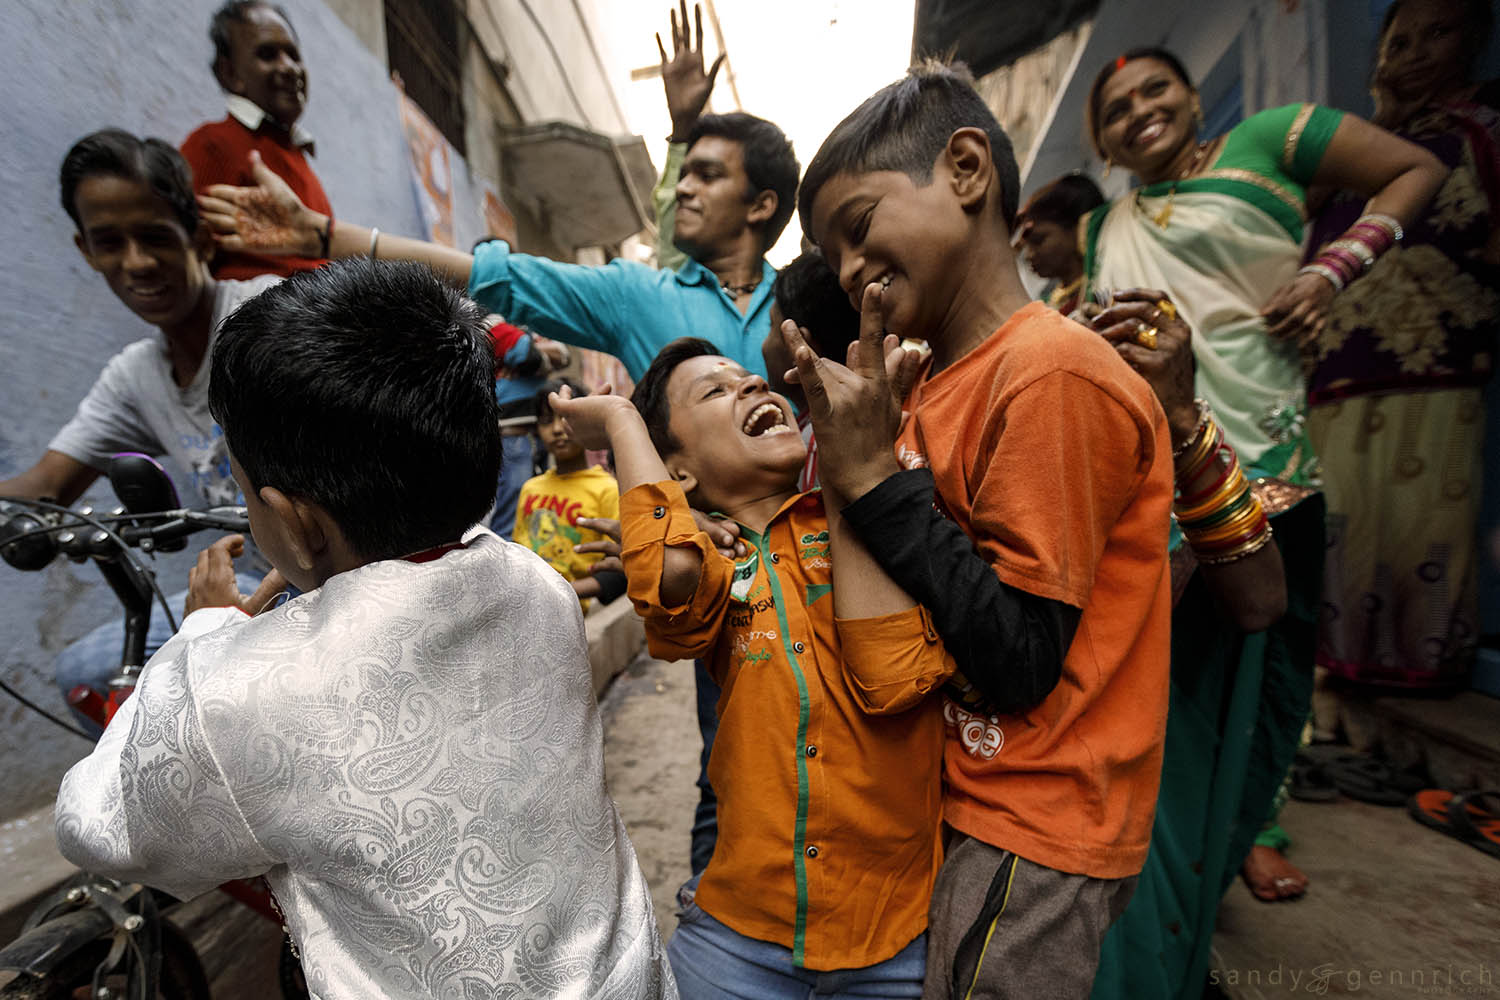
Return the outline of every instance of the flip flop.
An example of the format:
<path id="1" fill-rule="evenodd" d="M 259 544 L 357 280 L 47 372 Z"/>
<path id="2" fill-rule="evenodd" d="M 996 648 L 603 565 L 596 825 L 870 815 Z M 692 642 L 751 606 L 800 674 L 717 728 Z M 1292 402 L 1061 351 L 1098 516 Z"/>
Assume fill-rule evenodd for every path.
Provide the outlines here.
<path id="1" fill-rule="evenodd" d="M 1339 789 L 1327 772 L 1326 768 L 1306 753 L 1298 752 L 1290 770 L 1288 791 L 1292 798 L 1309 802 L 1328 802 L 1336 800 L 1339 796 Z"/>
<path id="2" fill-rule="evenodd" d="M 1500 790 L 1492 789 L 1456 794 L 1444 789 L 1425 789 L 1413 795 L 1407 803 L 1407 810 L 1417 821 L 1500 859 Z"/>
<path id="3" fill-rule="evenodd" d="M 1424 783 L 1420 777 L 1407 773 L 1398 771 L 1386 762 L 1365 754 L 1344 753 L 1324 765 L 1327 774 L 1341 793 L 1357 800 L 1382 806 L 1400 806 L 1407 802 L 1408 798 L 1422 789 Z"/>

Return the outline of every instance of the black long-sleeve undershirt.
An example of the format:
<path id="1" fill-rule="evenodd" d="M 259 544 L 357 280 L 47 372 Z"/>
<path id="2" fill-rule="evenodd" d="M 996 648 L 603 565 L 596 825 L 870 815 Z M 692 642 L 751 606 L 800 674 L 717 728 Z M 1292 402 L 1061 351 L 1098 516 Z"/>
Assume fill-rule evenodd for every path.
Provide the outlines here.
<path id="1" fill-rule="evenodd" d="M 935 483 L 928 469 L 897 472 L 841 511 L 877 562 L 908 595 L 925 607 L 960 672 L 1002 715 L 1024 712 L 1040 704 L 1060 681 L 1063 661 L 1078 626 L 1082 611 L 1068 604 L 1026 592 L 1002 582 L 962 530 L 933 506 Z"/>

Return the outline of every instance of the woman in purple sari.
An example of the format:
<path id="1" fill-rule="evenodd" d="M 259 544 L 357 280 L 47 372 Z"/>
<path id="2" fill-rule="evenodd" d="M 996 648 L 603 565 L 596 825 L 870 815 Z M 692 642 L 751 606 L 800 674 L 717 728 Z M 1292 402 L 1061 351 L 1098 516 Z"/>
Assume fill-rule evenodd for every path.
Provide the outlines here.
<path id="1" fill-rule="evenodd" d="M 1322 329 L 1304 346 L 1309 388 L 1308 431 L 1322 462 L 1329 532 L 1318 662 L 1335 676 L 1365 684 L 1438 691 L 1463 685 L 1476 645 L 1475 533 L 1482 471 L 1483 385 L 1491 374 L 1496 327 L 1500 322 L 1500 229 L 1500 116 L 1471 81 L 1470 68 L 1484 45 L 1490 19 L 1488 0 L 1396 0 L 1384 19 L 1372 90 L 1377 107 L 1375 122 L 1434 153 L 1452 172 L 1419 221 L 1408 227 L 1398 246 L 1378 258 L 1365 276 L 1335 296 Z M 1346 194 L 1330 199 L 1315 222 L 1309 253 L 1313 258 L 1361 213 L 1364 198 Z"/>

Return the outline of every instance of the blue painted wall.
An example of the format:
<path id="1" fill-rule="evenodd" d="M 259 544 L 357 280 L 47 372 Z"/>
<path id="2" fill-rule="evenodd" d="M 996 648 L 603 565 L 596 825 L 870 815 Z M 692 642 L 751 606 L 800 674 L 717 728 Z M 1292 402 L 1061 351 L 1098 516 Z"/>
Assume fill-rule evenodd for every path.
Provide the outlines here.
<path id="1" fill-rule="evenodd" d="M 1 66 L 0 175 L 6 187 L 0 234 L 0 479 L 29 468 L 74 409 L 112 353 L 151 331 L 131 314 L 86 265 L 72 244 L 73 228 L 58 201 L 57 168 L 73 140 L 108 124 L 178 143 L 199 123 L 224 117 L 222 98 L 208 68 L 211 52 L 205 31 L 216 0 L 12 0 L 0 6 L 0 33 L 6 40 Z M 282 0 L 298 30 L 309 72 L 309 105 L 303 122 L 317 138 L 316 167 L 338 215 L 395 232 L 419 236 L 421 228 L 393 91 L 386 70 L 320 0 Z M 22 574 L 0 564 L 0 676 L 50 705 L 60 705 L 49 675 L 52 657 L 64 644 L 103 621 L 116 621 L 119 609 L 94 567 L 60 563 L 39 574 Z M 53 793 L 64 769 L 88 747 L 0 696 L 0 821 L 39 806 Z M 479 234 L 473 183 L 462 160 L 455 159 L 456 235 L 464 247 Z M 190 553 L 160 560 L 161 581 L 168 593 L 185 586 Z M 106 505 L 113 500 L 107 485 L 97 486 L 87 498 Z"/>

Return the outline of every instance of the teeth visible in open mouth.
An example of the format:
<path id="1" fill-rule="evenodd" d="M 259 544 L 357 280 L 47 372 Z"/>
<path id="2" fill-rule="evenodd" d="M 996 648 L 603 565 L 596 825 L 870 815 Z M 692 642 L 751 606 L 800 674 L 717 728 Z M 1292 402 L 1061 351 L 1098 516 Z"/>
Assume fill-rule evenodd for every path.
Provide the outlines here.
<path id="1" fill-rule="evenodd" d="M 1164 124 L 1159 122 L 1155 122 L 1143 128 L 1137 137 L 1137 142 L 1149 142 L 1160 136 L 1164 132 L 1165 128 Z"/>
<path id="2" fill-rule="evenodd" d="M 755 408 L 747 417 L 742 426 L 742 432 L 748 436 L 761 436 L 789 431 L 791 428 L 787 425 L 781 408 L 774 403 L 768 402 Z"/>
<path id="3" fill-rule="evenodd" d="M 880 283 L 882 290 L 887 289 L 891 283 L 893 277 L 889 274 L 885 274 L 880 280 Z"/>

